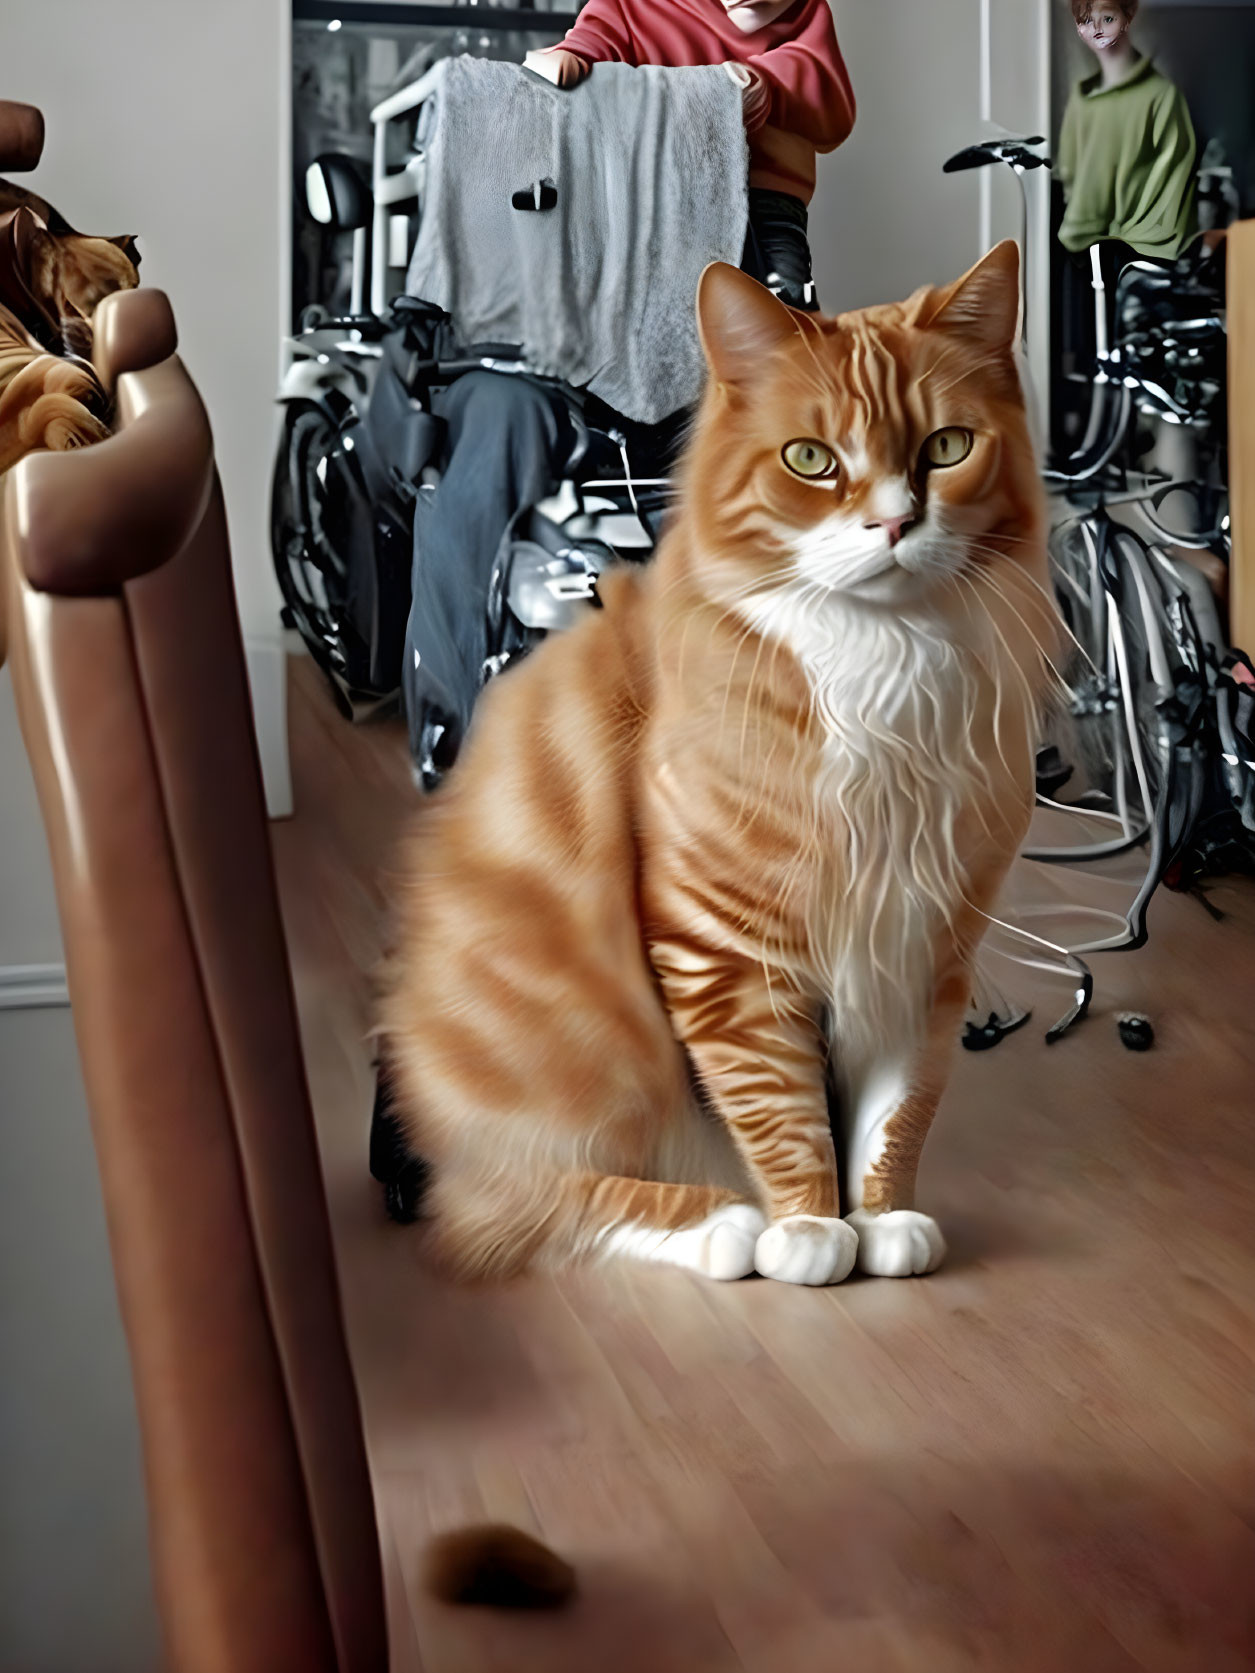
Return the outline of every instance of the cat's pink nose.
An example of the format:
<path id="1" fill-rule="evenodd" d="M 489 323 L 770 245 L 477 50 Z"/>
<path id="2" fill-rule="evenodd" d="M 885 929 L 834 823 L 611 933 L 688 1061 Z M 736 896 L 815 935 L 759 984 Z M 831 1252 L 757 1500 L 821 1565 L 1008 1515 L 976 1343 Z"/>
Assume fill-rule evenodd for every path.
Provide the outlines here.
<path id="1" fill-rule="evenodd" d="M 867 529 L 884 528 L 888 535 L 889 545 L 891 549 L 897 546 L 908 531 L 915 526 L 918 519 L 913 513 L 893 517 L 873 520 L 864 525 Z"/>

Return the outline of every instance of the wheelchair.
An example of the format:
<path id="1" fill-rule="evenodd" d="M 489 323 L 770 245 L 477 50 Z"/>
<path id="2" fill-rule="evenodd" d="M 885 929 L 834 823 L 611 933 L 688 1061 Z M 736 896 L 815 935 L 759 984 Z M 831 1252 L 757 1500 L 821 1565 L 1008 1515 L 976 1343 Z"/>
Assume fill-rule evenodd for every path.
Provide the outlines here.
<path id="1" fill-rule="evenodd" d="M 279 399 L 285 415 L 271 486 L 271 542 L 285 625 L 298 632 L 346 719 L 357 721 L 397 709 L 406 698 L 415 778 L 422 789 L 433 790 L 453 762 L 457 729 L 440 709 L 417 715 L 403 683 L 418 501 L 436 489 L 448 464 L 448 426 L 440 411 L 455 383 L 470 378 L 499 394 L 503 414 L 516 405 L 520 385 L 561 409 L 571 441 L 541 502 L 513 507 L 474 623 L 460 623 L 458 635 L 484 643 L 475 677 L 481 685 L 594 604 L 597 577 L 609 562 L 648 560 L 658 537 L 670 489 L 668 475 L 689 416 L 682 411 L 655 427 L 631 423 L 588 393 L 535 373 L 516 344 L 460 342 L 444 311 L 407 294 L 385 299 L 376 267 L 366 310 L 367 227 L 381 207 L 351 158 L 327 154 L 311 164 L 305 190 L 312 214 L 335 231 L 351 233 L 355 244 L 350 312 L 336 316 L 317 306 L 304 310 L 299 332 L 288 341 Z M 404 204 L 394 190 L 379 194 L 391 207 Z"/>

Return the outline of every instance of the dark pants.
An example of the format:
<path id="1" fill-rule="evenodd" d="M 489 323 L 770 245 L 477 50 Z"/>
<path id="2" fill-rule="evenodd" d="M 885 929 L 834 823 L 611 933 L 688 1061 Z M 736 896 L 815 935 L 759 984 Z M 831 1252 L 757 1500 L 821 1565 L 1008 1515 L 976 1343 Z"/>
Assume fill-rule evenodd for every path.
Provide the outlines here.
<path id="1" fill-rule="evenodd" d="M 446 424 L 445 469 L 438 486 L 420 489 L 415 505 L 413 587 L 401 676 L 413 760 L 421 766 L 424 750 L 437 747 L 437 766 L 448 765 L 458 749 L 480 687 L 486 652 L 486 604 L 492 569 L 505 528 L 519 507 L 536 503 L 556 491 L 576 438 L 567 404 L 560 395 L 511 374 L 470 372 L 433 398 L 433 408 Z M 444 729 L 434 741 L 425 723 L 433 718 Z"/>

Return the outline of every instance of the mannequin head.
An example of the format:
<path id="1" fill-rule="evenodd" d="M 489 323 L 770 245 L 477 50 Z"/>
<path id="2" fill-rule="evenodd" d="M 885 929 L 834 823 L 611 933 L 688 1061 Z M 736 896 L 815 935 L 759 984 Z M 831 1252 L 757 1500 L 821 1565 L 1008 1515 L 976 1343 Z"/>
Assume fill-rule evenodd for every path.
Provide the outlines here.
<path id="1" fill-rule="evenodd" d="M 1139 8 L 1139 0 L 1070 0 L 1078 35 L 1082 41 L 1101 61 L 1111 54 L 1119 55 L 1128 50 L 1128 32 Z"/>

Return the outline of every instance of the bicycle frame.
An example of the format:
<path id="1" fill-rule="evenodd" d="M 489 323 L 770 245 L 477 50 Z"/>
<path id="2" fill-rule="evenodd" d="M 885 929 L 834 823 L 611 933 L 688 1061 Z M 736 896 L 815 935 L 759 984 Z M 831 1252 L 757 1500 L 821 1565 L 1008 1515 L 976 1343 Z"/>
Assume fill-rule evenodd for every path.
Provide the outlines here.
<path id="1" fill-rule="evenodd" d="M 1087 557 L 1093 635 L 1102 635 L 1107 648 L 1105 671 L 1108 688 L 1119 692 L 1119 706 L 1112 705 L 1112 767 L 1114 812 L 1052 801 L 1044 804 L 1064 812 L 1118 824 L 1121 835 L 1108 841 L 1078 846 L 1024 849 L 1025 858 L 1047 864 L 1075 864 L 1114 858 L 1150 841 L 1147 868 L 1131 904 L 1123 914 L 1099 908 L 1082 909 L 1088 915 L 1119 926 L 1110 934 L 1075 946 L 1075 954 L 1134 949 L 1145 944 L 1148 903 L 1198 815 L 1205 787 L 1205 766 L 1197 751 L 1173 736 L 1170 715 L 1183 677 L 1204 680 L 1207 658 L 1187 592 L 1168 556 L 1127 528 L 1113 524 L 1105 510 L 1076 521 Z M 1136 691 L 1125 628 L 1129 591 L 1129 584 L 1147 654 L 1156 712 L 1163 716 L 1160 754 L 1153 783 L 1142 745 L 1136 710 Z M 1130 810 L 1130 789 L 1136 793 L 1136 817 Z"/>

